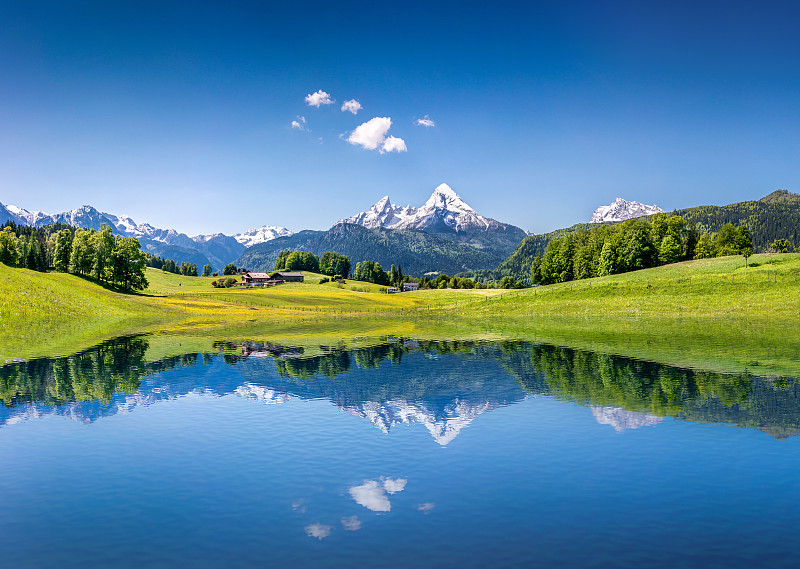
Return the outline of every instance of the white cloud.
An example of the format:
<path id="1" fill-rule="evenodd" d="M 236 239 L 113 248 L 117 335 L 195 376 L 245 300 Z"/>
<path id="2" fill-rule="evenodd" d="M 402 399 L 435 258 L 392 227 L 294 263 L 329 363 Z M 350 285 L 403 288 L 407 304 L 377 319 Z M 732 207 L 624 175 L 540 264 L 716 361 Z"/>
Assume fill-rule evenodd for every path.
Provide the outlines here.
<path id="1" fill-rule="evenodd" d="M 415 124 L 419 126 L 430 127 L 435 127 L 435 122 L 431 119 L 430 119 L 428 115 L 425 115 L 425 117 L 421 119 L 416 119 Z"/>
<path id="2" fill-rule="evenodd" d="M 305 117 L 298 115 L 295 120 L 291 121 L 291 127 L 298 130 L 303 131 L 308 131 L 306 125 L 306 121 Z"/>
<path id="3" fill-rule="evenodd" d="M 328 105 L 334 102 L 329 93 L 320 90 L 312 94 L 310 94 L 305 97 L 305 100 L 309 106 L 313 106 L 318 108 L 322 105 Z"/>
<path id="4" fill-rule="evenodd" d="M 356 515 L 348 517 L 341 518 L 341 523 L 345 530 L 352 531 L 356 531 L 361 529 L 362 522 L 361 522 Z"/>
<path id="5" fill-rule="evenodd" d="M 387 512 L 391 510 L 391 505 L 382 485 L 377 481 L 369 480 L 358 486 L 351 487 L 348 492 L 356 502 L 361 505 L 372 511 L 379 512 Z"/>
<path id="6" fill-rule="evenodd" d="M 355 115 L 363 108 L 359 101 L 353 99 L 344 102 L 341 108 L 341 111 L 348 111 Z"/>
<path id="7" fill-rule="evenodd" d="M 407 479 L 403 479 L 381 478 L 380 481 L 372 480 L 366 480 L 362 485 L 351 487 L 348 492 L 356 502 L 361 505 L 372 511 L 379 512 L 387 512 L 391 510 L 391 505 L 386 492 L 392 494 L 403 491 L 407 483 Z"/>
<path id="8" fill-rule="evenodd" d="M 309 525 L 304 528 L 306 532 L 310 537 L 314 537 L 320 540 L 330 535 L 332 528 L 332 526 L 320 524 L 321 523 L 315 523 Z"/>
<path id="9" fill-rule="evenodd" d="M 432 510 L 435 506 L 435 504 L 431 502 L 427 502 L 429 503 L 424 503 L 420 504 L 417 506 L 417 510 L 426 514 Z"/>
<path id="10" fill-rule="evenodd" d="M 389 152 L 407 152 L 407 147 L 403 139 L 392 136 L 389 136 L 384 142 L 380 151 L 381 154 Z"/>
<path id="11" fill-rule="evenodd" d="M 357 127 L 350 135 L 347 139 L 350 144 L 359 145 L 368 150 L 376 150 L 384 141 L 387 133 L 392 123 L 391 118 L 387 117 L 375 117 Z"/>
<path id="12" fill-rule="evenodd" d="M 397 479 L 387 478 L 383 481 L 383 485 L 386 491 L 390 494 L 392 494 L 403 491 L 407 483 L 407 479 Z"/>

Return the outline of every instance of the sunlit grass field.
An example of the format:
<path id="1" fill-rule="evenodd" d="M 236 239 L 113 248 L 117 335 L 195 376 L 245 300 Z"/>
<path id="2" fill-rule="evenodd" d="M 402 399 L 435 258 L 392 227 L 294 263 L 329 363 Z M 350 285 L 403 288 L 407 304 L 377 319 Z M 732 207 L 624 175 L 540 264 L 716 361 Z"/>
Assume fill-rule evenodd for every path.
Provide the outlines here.
<path id="1" fill-rule="evenodd" d="M 213 277 L 183 277 L 148 268 L 149 288 L 140 295 L 122 295 L 72 275 L 36 272 L 0 266 L 0 357 L 15 358 L 70 353 L 111 337 L 139 333 L 179 335 L 221 339 L 263 339 L 292 345 L 349 343 L 360 338 L 396 335 L 433 339 L 521 339 L 615 353 L 681 365 L 737 371 L 744 369 L 766 373 L 800 373 L 800 254 L 755 255 L 746 268 L 742 256 L 687 262 L 625 274 L 521 290 L 429 290 L 391 295 L 380 292 L 381 286 L 353 281 L 317 284 L 322 275 L 308 274 L 304 283 L 287 284 L 267 289 L 213 289 Z"/>

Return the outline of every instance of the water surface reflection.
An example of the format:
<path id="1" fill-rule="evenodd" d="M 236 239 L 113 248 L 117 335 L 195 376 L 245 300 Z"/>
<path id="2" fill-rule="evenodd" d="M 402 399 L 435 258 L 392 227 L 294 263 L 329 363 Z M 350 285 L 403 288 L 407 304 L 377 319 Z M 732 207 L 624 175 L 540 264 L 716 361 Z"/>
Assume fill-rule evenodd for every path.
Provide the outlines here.
<path id="1" fill-rule="evenodd" d="M 0 426 L 43 415 L 63 415 L 84 422 L 192 393 L 219 396 L 233 394 L 269 405 L 285 403 L 291 398 L 328 400 L 343 411 L 360 416 L 385 433 L 400 424 L 422 424 L 439 445 L 448 445 L 479 415 L 541 394 L 587 405 L 596 421 L 619 431 L 657 425 L 667 417 L 696 422 L 717 422 L 757 429 L 780 438 L 800 433 L 800 386 L 796 379 L 720 373 L 679 368 L 617 356 L 525 342 L 449 342 L 391 338 L 381 343 L 350 350 L 340 346 L 291 347 L 267 342 L 214 342 L 209 352 L 179 354 L 152 361 L 147 358 L 149 344 L 146 336 L 113 340 L 72 356 L 17 362 L 0 367 Z M 196 373 L 190 377 L 166 373 L 177 368 L 207 368 L 220 360 L 235 373 Z"/>

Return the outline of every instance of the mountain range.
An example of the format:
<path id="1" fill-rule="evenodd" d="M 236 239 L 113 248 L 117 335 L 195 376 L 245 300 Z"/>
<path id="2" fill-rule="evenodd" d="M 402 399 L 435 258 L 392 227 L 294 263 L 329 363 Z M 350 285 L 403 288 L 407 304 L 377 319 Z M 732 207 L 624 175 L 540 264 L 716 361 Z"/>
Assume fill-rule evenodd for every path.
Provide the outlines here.
<path id="1" fill-rule="evenodd" d="M 655 205 L 647 205 L 634 201 L 628 201 L 618 197 L 609 206 L 600 206 L 594 212 L 589 223 L 594 223 L 617 222 L 635 218 L 665 212 L 661 208 Z"/>
<path id="2" fill-rule="evenodd" d="M 267 226 L 250 230 L 244 233 L 228 236 L 220 233 L 190 237 L 173 229 L 159 229 L 147 223 L 138 224 L 128 216 L 101 212 L 89 205 L 57 214 L 49 214 L 39 211 L 31 211 L 12 205 L 4 205 L 0 203 L 0 225 L 10 221 L 20 225 L 40 227 L 56 223 L 60 223 L 76 227 L 99 230 L 103 223 L 109 224 L 114 234 L 137 238 L 145 251 L 155 256 L 194 263 L 199 267 L 209 263 L 217 270 L 236 259 L 250 246 L 281 236 L 292 235 L 291 231 L 283 227 Z"/>
<path id="3" fill-rule="evenodd" d="M 402 266 L 405 273 L 419 275 L 430 272 L 443 272 L 449 274 L 473 270 L 492 269 L 510 254 L 527 234 L 523 229 L 480 215 L 445 183 L 435 188 L 427 201 L 419 207 L 393 205 L 387 195 L 365 211 L 340 220 L 329 231 L 303 231 L 252 246 L 237 260 L 237 265 L 253 270 L 271 270 L 279 253 L 286 250 L 305 250 L 320 255 L 326 251 L 333 251 L 349 256 L 352 264 L 364 260 L 374 260 L 387 269 L 391 264 Z"/>
<path id="4" fill-rule="evenodd" d="M 61 223 L 86 229 L 99 229 L 106 222 L 115 234 L 138 238 L 145 251 L 156 256 L 194 263 L 199 267 L 209 263 L 216 271 L 231 262 L 251 270 L 271 270 L 279 252 L 285 250 L 307 250 L 319 255 L 328 250 L 349 256 L 353 264 L 363 260 L 374 260 L 387 267 L 393 263 L 403 266 L 407 273 L 419 274 L 438 271 L 451 273 L 463 271 L 494 268 L 514 250 L 527 233 L 520 228 L 482 216 L 467 204 L 446 184 L 440 184 L 432 193 L 429 199 L 420 207 L 399 207 L 392 204 L 387 196 L 364 212 L 339 221 L 328 231 L 302 231 L 296 234 L 283 227 L 268 225 L 230 236 L 219 233 L 192 237 L 171 229 L 159 229 L 147 223 L 138 224 L 130 217 L 101 212 L 91 206 L 86 205 L 74 210 L 55 214 L 26 210 L 17 206 L 0 204 L 0 224 L 11 221 L 17 224 L 39 227 L 55 223 Z"/>
<path id="5" fill-rule="evenodd" d="M 480 215 L 446 184 L 440 184 L 421 207 L 393 205 L 387 195 L 365 211 L 340 220 L 328 231 L 305 230 L 295 233 L 283 227 L 268 225 L 230 236 L 219 233 L 192 237 L 171 229 L 160 229 L 146 223 L 138 224 L 128 216 L 105 213 L 87 205 L 74 210 L 53 215 L 0 203 L 0 225 L 8 221 L 39 227 L 54 223 L 62 223 L 87 229 L 99 229 L 102 223 L 108 223 L 116 234 L 138 238 L 144 250 L 156 256 L 194 263 L 199 267 L 209 263 L 217 272 L 229 263 L 256 271 L 271 270 L 279 253 L 286 250 L 307 250 L 319 255 L 328 250 L 349 256 L 354 267 L 358 261 L 374 260 L 386 268 L 392 264 L 402 266 L 406 274 L 420 275 L 434 272 L 480 274 L 481 280 L 494 281 L 508 275 L 527 281 L 531 260 L 541 253 L 551 239 L 599 223 L 612 223 L 661 211 L 658 207 L 618 198 L 611 204 L 595 210 L 590 224 L 585 223 L 539 235 L 529 235 L 520 228 Z M 777 238 L 787 238 L 794 244 L 800 243 L 800 196 L 779 189 L 761 199 L 722 206 L 702 206 L 676 211 L 703 231 L 718 231 L 723 223 L 747 224 L 758 251 Z"/>

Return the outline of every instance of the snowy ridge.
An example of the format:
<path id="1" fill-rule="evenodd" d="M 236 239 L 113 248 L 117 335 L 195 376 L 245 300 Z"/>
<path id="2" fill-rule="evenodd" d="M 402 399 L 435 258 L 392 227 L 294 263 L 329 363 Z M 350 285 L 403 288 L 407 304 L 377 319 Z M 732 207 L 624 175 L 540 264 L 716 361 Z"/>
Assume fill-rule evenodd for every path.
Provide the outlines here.
<path id="1" fill-rule="evenodd" d="M 601 206 L 596 209 L 593 214 L 589 223 L 617 222 L 657 213 L 663 213 L 662 209 L 655 205 L 647 205 L 634 201 L 628 201 L 618 197 L 609 206 Z"/>
<path id="2" fill-rule="evenodd" d="M 233 237 L 240 243 L 246 247 L 250 247 L 257 244 L 269 241 L 278 237 L 289 236 L 294 233 L 285 227 L 266 225 L 259 228 L 253 228 L 243 233 L 235 234 Z"/>
<path id="3" fill-rule="evenodd" d="M 445 446 L 449 443 L 480 414 L 500 407 L 501 403 L 488 401 L 478 405 L 471 405 L 467 402 L 456 399 L 446 405 L 443 412 L 438 413 L 429 408 L 424 402 L 411 402 L 404 400 L 393 400 L 382 403 L 370 401 L 355 407 L 340 406 L 340 408 L 368 420 L 383 432 L 387 434 L 394 425 L 417 423 L 424 425 L 438 444 Z"/>
<path id="4" fill-rule="evenodd" d="M 612 426 L 618 433 L 628 429 L 636 429 L 647 426 L 654 426 L 664 420 L 664 417 L 655 416 L 651 414 L 628 410 L 623 408 L 599 406 L 591 406 L 590 409 L 596 421 L 600 424 Z"/>
<path id="5" fill-rule="evenodd" d="M 101 223 L 107 223 L 115 232 L 124 236 L 151 240 L 167 244 L 188 245 L 187 241 L 198 243 L 205 243 L 218 239 L 224 239 L 230 237 L 221 233 L 191 237 L 172 229 L 159 229 L 147 223 L 138 224 L 128 215 L 116 215 L 99 211 L 93 207 L 88 205 L 69 211 L 56 214 L 49 214 L 38 211 L 30 211 L 14 205 L 5 205 L 0 202 L 0 224 L 11 221 L 19 225 L 27 225 L 39 227 L 55 223 L 62 223 L 86 229 L 100 229 Z M 268 225 L 232 236 L 238 242 L 247 247 L 279 237 L 292 235 L 293 232 L 284 227 Z"/>
<path id="6" fill-rule="evenodd" d="M 393 205 L 387 195 L 365 211 L 341 220 L 337 223 L 347 223 L 360 225 L 372 229 L 378 228 L 395 229 L 420 229 L 444 227 L 457 232 L 481 230 L 482 231 L 501 225 L 497 221 L 481 216 L 471 207 L 447 184 L 443 183 L 436 187 L 426 202 L 418 208 L 409 205 L 404 207 Z"/>

